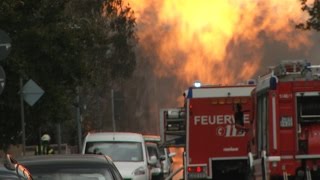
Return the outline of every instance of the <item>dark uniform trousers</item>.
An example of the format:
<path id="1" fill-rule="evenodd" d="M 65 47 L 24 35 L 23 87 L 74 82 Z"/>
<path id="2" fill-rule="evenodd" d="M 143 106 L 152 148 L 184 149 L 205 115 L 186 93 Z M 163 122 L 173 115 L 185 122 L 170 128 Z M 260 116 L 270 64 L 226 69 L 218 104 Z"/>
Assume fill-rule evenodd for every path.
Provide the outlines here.
<path id="1" fill-rule="evenodd" d="M 49 146 L 38 145 L 35 151 L 35 155 L 43 155 L 54 154 L 54 150 Z"/>

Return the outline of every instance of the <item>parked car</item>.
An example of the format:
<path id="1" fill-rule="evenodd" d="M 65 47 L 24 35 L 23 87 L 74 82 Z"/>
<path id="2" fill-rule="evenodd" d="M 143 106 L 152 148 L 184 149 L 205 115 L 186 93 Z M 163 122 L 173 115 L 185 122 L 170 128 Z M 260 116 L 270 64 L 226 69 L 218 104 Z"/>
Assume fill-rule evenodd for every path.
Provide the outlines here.
<path id="1" fill-rule="evenodd" d="M 157 163 L 153 166 L 152 167 L 151 172 L 152 176 L 152 180 L 159 180 L 163 179 L 164 176 L 163 175 L 162 160 L 164 160 L 163 157 L 161 157 L 159 148 L 157 144 L 152 142 L 146 142 L 146 146 L 148 151 L 148 157 L 149 159 L 153 158 L 157 160 Z"/>
<path id="2" fill-rule="evenodd" d="M 160 151 L 161 157 L 165 160 L 162 160 L 162 167 L 164 175 L 165 176 L 169 175 L 173 170 L 173 164 L 172 166 L 173 161 L 173 157 L 177 155 L 176 154 L 175 152 L 170 152 L 170 149 L 167 147 L 161 147 L 160 145 Z"/>
<path id="3" fill-rule="evenodd" d="M 137 180 L 151 180 L 151 167 L 155 165 L 158 161 L 154 158 L 148 159 L 146 146 L 142 135 L 137 133 L 123 132 L 100 132 L 98 133 L 90 133 L 85 137 L 83 149 L 82 154 L 104 154 L 110 156 L 119 170 L 121 174 L 124 179 Z"/>
<path id="4" fill-rule="evenodd" d="M 31 173 L 34 180 L 98 180 L 124 180 L 116 167 L 112 161 L 108 156 L 100 155 L 93 155 L 71 154 L 64 154 L 62 155 L 52 155 L 30 156 L 26 156 L 16 160 L 20 163 L 25 166 Z"/>
<path id="5" fill-rule="evenodd" d="M 11 155 L 7 154 L 5 154 L 5 156 L 1 158 L 0 163 L 0 179 L 3 180 L 32 180 L 32 176 L 28 169 L 26 168 L 15 160 Z"/>
<path id="6" fill-rule="evenodd" d="M 173 157 L 177 154 L 174 152 L 170 152 L 169 148 L 161 145 L 161 141 L 160 136 L 156 135 L 143 135 L 145 140 L 145 142 L 150 142 L 155 143 L 159 146 L 158 147 L 160 153 L 160 157 L 157 158 L 161 161 L 161 167 L 163 176 L 167 176 L 173 171 L 173 167 L 172 165 L 173 161 Z"/>

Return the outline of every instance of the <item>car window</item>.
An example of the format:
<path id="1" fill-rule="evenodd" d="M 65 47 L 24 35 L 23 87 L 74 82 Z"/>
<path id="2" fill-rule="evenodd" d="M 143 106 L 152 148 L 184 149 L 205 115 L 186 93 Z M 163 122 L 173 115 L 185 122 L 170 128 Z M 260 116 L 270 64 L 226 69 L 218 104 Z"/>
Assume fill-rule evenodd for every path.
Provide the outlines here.
<path id="1" fill-rule="evenodd" d="M 139 142 L 87 142 L 86 147 L 85 153 L 88 154 L 101 154 L 108 155 L 115 162 L 119 161 L 128 162 L 136 162 L 143 161 L 142 144 Z"/>
<path id="2" fill-rule="evenodd" d="M 161 155 L 165 155 L 165 151 L 164 148 L 160 148 L 159 150 Z"/>
<path id="3" fill-rule="evenodd" d="M 159 153 L 159 152 L 157 147 L 152 145 L 147 145 L 147 146 L 149 157 L 150 160 L 150 157 L 155 156 L 156 156 L 158 160 L 160 156 Z"/>

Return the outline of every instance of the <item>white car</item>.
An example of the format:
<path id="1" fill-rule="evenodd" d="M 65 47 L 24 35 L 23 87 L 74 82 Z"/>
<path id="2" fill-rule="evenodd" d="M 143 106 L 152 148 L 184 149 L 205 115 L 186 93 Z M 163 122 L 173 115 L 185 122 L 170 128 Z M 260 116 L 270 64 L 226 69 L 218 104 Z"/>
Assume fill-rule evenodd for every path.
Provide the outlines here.
<path id="1" fill-rule="evenodd" d="M 170 152 L 169 148 L 167 147 L 160 146 L 161 141 L 160 136 L 156 135 L 143 135 L 144 139 L 146 143 L 153 143 L 157 144 L 158 153 L 160 153 L 160 157 L 158 154 L 157 158 L 161 163 L 161 176 L 163 177 L 167 176 L 173 171 L 173 167 L 172 162 L 173 164 L 173 157 L 177 154 L 174 152 Z M 159 168 L 153 168 L 153 178 L 158 176 L 156 174 L 156 172 L 159 171 Z M 150 154 L 149 155 L 150 157 Z"/>
<path id="2" fill-rule="evenodd" d="M 157 163 L 153 166 L 152 167 L 151 172 L 152 176 L 152 180 L 162 180 L 164 176 L 163 172 L 162 163 L 163 157 L 161 157 L 160 152 L 158 145 L 158 144 L 151 142 L 146 142 L 146 145 L 148 153 L 149 160 L 151 161 L 151 159 L 156 159 Z"/>
<path id="3" fill-rule="evenodd" d="M 162 160 L 162 167 L 164 175 L 164 176 L 168 176 L 171 172 L 172 174 L 173 168 L 172 164 L 173 162 L 173 157 L 177 154 L 174 152 L 170 152 L 170 149 L 166 147 L 161 147 L 160 150 L 161 157 L 165 160 Z"/>
<path id="4" fill-rule="evenodd" d="M 101 132 L 99 133 L 89 133 L 86 137 L 84 141 L 84 145 L 82 151 L 83 154 L 101 154 L 108 155 L 113 161 L 115 165 L 124 179 L 137 180 L 151 180 L 151 167 L 156 165 L 157 161 L 155 158 L 148 158 L 146 146 L 142 135 L 135 133 L 106 132 Z"/>

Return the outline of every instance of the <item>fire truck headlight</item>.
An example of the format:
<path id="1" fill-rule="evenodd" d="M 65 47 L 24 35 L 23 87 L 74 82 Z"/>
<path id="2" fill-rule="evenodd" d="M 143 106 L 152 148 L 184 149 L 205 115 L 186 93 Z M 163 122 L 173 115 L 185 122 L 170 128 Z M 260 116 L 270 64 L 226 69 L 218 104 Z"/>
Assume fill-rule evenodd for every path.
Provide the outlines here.
<path id="1" fill-rule="evenodd" d="M 201 82 L 199 81 L 195 81 L 194 83 L 194 87 L 198 87 L 197 88 L 201 87 Z"/>

